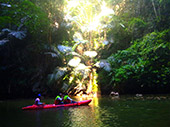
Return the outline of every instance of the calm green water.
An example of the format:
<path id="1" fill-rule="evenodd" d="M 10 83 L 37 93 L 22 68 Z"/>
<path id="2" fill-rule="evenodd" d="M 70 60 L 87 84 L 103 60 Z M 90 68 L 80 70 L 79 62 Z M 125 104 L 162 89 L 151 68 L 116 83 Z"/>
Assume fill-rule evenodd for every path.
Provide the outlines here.
<path id="1" fill-rule="evenodd" d="M 24 106 L 32 104 L 34 100 L 26 100 L 4 101 L 0 101 L 0 127 L 170 127 L 170 96 L 164 96 L 154 97 L 150 96 L 150 97 L 146 96 L 142 98 L 133 97 L 127 96 L 120 96 L 120 98 L 103 97 L 99 98 L 94 98 L 89 106 L 84 106 L 65 108 L 52 109 L 36 110 L 23 111 L 20 109 Z M 42 100 L 47 103 L 52 103 L 53 101 L 52 99 Z"/>

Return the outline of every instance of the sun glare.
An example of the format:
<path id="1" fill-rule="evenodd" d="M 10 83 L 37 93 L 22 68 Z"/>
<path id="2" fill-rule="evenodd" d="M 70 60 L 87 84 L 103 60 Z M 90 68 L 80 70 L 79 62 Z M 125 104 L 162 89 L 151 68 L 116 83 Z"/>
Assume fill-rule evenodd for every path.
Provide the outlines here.
<path id="1" fill-rule="evenodd" d="M 101 18 L 103 16 L 111 15 L 109 14 L 114 14 L 114 11 L 106 6 L 106 4 L 103 0 L 103 5 L 101 6 L 101 10 L 102 10 L 100 14 Z"/>
<path id="2" fill-rule="evenodd" d="M 68 4 L 67 9 L 69 9 L 77 6 L 78 4 L 79 6 L 79 0 L 71 0 L 67 2 L 69 3 Z"/>
<path id="3" fill-rule="evenodd" d="M 104 16 L 108 16 L 115 13 L 114 12 L 112 9 L 108 8 L 105 1 L 97 1 L 101 4 L 97 5 L 100 6 L 101 10 L 101 12 L 98 12 L 97 7 L 89 0 L 81 1 L 83 0 L 71 0 L 67 2 L 67 6 L 65 8 L 65 14 L 66 12 L 65 19 L 67 21 L 69 21 L 77 23 L 82 32 L 97 31 L 103 28 L 102 26 L 101 19 L 102 21 Z M 73 10 L 78 12 L 75 16 L 75 13 L 72 15 Z M 78 19 L 79 21 L 79 22 L 77 21 Z"/>
<path id="4" fill-rule="evenodd" d="M 84 47 L 86 48 L 81 50 L 76 50 L 84 57 L 75 57 L 68 62 L 68 65 L 75 68 L 74 70 L 77 71 L 88 70 L 88 74 L 84 73 L 84 78 L 86 75 L 90 78 L 84 83 L 88 86 L 87 87 L 86 91 L 90 97 L 91 93 L 93 97 L 97 97 L 98 86 L 97 83 L 96 78 L 97 80 L 96 74 L 96 70 L 92 69 L 89 69 L 88 66 L 92 68 L 94 63 L 93 59 L 98 55 L 97 51 L 101 49 L 98 49 L 103 46 L 103 40 L 106 46 L 108 43 L 106 35 L 106 32 L 108 24 L 112 21 L 112 16 L 116 13 L 111 9 L 109 8 L 104 0 L 98 0 L 94 1 L 90 0 L 67 0 L 67 4 L 64 11 L 65 13 L 65 21 L 72 26 L 72 30 L 74 31 L 73 36 L 74 41 L 78 44 L 81 44 L 83 49 Z M 80 87 L 85 78 L 80 82 L 76 82 Z M 98 101 L 95 101 L 95 105 L 98 105 Z M 83 61 L 86 60 L 85 64 L 82 64 Z M 82 45 L 82 42 L 86 42 L 85 41 L 89 43 L 83 43 Z M 76 81 L 80 81 L 78 78 Z M 85 60 L 80 60 L 83 58 Z M 71 78 L 70 82 L 73 80 Z"/>

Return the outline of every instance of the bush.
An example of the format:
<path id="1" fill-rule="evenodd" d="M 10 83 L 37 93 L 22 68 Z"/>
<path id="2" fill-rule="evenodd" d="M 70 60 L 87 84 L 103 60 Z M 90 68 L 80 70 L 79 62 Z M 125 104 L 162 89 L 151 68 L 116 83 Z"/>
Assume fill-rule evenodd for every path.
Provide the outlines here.
<path id="1" fill-rule="evenodd" d="M 123 93 L 165 93 L 170 92 L 170 82 L 168 77 L 170 76 L 170 42 L 169 37 L 170 31 L 169 29 L 161 32 L 153 32 L 147 35 L 140 40 L 134 41 L 132 45 L 132 46 L 125 50 L 119 51 L 115 54 L 111 55 L 108 59 L 111 65 L 112 69 L 110 76 L 111 80 L 110 84 L 114 85 L 114 87 L 118 90 Z"/>

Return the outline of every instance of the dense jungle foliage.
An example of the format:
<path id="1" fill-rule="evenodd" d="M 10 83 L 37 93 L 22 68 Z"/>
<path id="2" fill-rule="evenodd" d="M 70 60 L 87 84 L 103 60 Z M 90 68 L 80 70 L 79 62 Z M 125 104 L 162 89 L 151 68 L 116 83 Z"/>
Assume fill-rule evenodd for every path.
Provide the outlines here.
<path id="1" fill-rule="evenodd" d="M 170 42 L 169 44 L 170 38 L 170 30 L 166 30 L 162 32 L 153 32 L 147 35 L 141 39 L 134 41 L 132 45 L 128 48 L 125 50 L 118 51 L 116 54 L 112 54 L 108 59 L 112 69 L 111 72 L 107 73 L 108 77 L 104 79 L 105 78 L 100 79 L 101 84 L 105 84 L 105 86 L 100 88 L 103 88 L 105 92 L 106 91 L 112 86 L 113 90 L 118 91 L 121 93 L 127 93 L 131 94 L 142 93 L 169 93 L 170 88 L 169 84 L 170 66 L 170 56 L 169 58 L 170 52 Z M 105 72 L 101 72 L 99 77 L 103 76 L 101 75 L 106 75 Z"/>
<path id="2" fill-rule="evenodd" d="M 0 88 L 0 98 L 15 98 L 32 97 L 39 93 L 45 96 L 53 96 L 62 91 L 71 90 L 76 87 L 76 79 L 83 81 L 83 86 L 89 78 L 84 79 L 80 74 L 75 75 L 70 88 L 67 84 L 71 81 L 67 78 L 76 74 L 71 70 L 76 70 L 70 66 L 67 72 L 58 71 L 59 67 L 65 67 L 71 56 L 68 56 L 62 52 L 56 46 L 61 45 L 66 46 L 67 50 L 71 47 L 78 52 L 77 53 L 81 54 L 80 49 L 84 48 L 94 50 L 99 54 L 92 60 L 83 56 L 84 62 L 87 65 L 94 66 L 94 63 L 106 59 L 109 70 L 105 68 L 107 66 L 99 67 L 95 67 L 97 69 L 97 73 L 92 70 L 93 74 L 97 77 L 97 81 L 92 80 L 94 89 L 97 84 L 102 94 L 108 94 L 112 91 L 116 91 L 122 94 L 127 94 L 148 93 L 146 94 L 166 93 L 170 93 L 170 83 L 169 79 L 170 73 L 170 10 L 170 0 L 101 0 L 106 2 L 108 7 L 114 10 L 114 15 L 106 17 L 101 21 L 104 25 L 102 33 L 84 33 L 83 37 L 87 36 L 90 40 L 90 44 L 85 46 L 85 40 L 79 47 L 75 47 L 76 42 L 74 38 L 74 35 L 80 28 L 73 23 L 84 24 L 84 21 L 68 23 L 65 18 L 64 9 L 69 0 L 1 0 L 0 5 Z M 109 43 L 105 45 L 96 43 L 99 39 Z M 98 7 L 96 0 L 91 1 Z M 81 11 L 75 12 L 72 11 L 74 16 Z M 61 76 L 53 75 L 55 73 Z M 96 42 L 93 44 L 91 42 Z"/>

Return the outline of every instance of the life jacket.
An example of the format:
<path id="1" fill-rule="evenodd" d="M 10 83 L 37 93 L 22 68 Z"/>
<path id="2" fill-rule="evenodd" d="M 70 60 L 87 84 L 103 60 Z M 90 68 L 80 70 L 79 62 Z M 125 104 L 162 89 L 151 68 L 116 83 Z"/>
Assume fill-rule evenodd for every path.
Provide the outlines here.
<path id="1" fill-rule="evenodd" d="M 61 100 L 62 99 L 59 95 L 54 99 L 57 100 Z"/>
<path id="2" fill-rule="evenodd" d="M 57 104 L 55 105 L 60 104 L 62 103 L 62 98 L 59 96 L 58 95 L 55 99 L 54 104 Z"/>
<path id="3" fill-rule="evenodd" d="M 68 95 L 65 95 L 64 98 L 64 103 L 69 104 L 67 103 L 71 103 L 71 100 L 70 100 Z"/>

